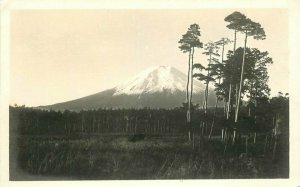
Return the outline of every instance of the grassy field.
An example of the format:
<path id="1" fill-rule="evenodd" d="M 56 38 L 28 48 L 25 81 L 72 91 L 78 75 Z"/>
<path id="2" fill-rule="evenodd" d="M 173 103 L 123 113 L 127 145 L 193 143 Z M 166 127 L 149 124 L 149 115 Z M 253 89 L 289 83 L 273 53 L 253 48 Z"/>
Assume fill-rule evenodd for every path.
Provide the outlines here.
<path id="1" fill-rule="evenodd" d="M 216 137 L 212 140 L 201 140 L 196 137 L 194 145 L 190 144 L 183 135 L 148 135 L 144 139 L 133 142 L 130 135 L 106 134 L 81 134 L 80 136 L 69 138 L 61 136 L 32 136 L 28 135 L 18 136 L 11 136 L 10 141 L 10 180 L 42 180 L 103 179 L 202 179 L 227 178 L 284 178 L 288 177 L 288 146 L 282 143 L 286 141 L 279 141 L 278 147 L 275 158 L 272 157 L 272 151 L 264 150 L 263 137 L 258 136 L 256 144 L 249 142 L 248 153 L 245 153 L 245 147 L 242 142 L 234 146 L 228 146 L 226 153 L 224 154 L 224 144 Z"/>

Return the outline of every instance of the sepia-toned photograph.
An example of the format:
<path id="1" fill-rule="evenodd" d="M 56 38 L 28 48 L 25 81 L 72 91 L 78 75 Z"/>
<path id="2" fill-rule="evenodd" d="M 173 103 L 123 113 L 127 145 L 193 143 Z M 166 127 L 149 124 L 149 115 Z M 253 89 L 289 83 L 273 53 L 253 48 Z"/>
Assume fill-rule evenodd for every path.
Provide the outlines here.
<path id="1" fill-rule="evenodd" d="M 15 9 L 10 11 L 9 42 L 9 142 L 9 181 L 111 180 L 232 179 L 290 179 L 290 116 L 290 110 L 288 21 L 289 13 L 287 8 L 224 8 L 158 9 Z"/>

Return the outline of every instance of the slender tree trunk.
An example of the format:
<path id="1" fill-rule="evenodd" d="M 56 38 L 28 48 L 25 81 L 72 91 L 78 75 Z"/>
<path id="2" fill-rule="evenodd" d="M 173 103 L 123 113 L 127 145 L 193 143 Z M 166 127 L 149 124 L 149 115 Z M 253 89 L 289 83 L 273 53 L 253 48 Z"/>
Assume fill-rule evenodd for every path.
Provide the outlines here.
<path id="1" fill-rule="evenodd" d="M 207 92 L 204 92 L 204 98 L 202 106 L 203 111 L 205 111 L 205 99 L 206 101 L 205 93 Z"/>
<path id="2" fill-rule="evenodd" d="M 235 87 L 236 87 L 235 90 L 235 114 L 237 112 L 236 109 L 238 108 L 236 108 L 238 100 L 238 84 L 236 84 Z"/>
<path id="3" fill-rule="evenodd" d="M 224 54 L 225 44 L 223 39 L 222 51 L 221 62 L 222 65 L 224 62 Z M 227 103 L 225 98 L 224 100 L 224 116 L 226 116 L 227 112 Z M 220 78 L 219 80 L 219 85 L 220 83 Z M 220 75 L 221 77 L 221 73 L 220 71 Z"/>
<path id="4" fill-rule="evenodd" d="M 206 81 L 205 97 L 205 116 L 207 113 L 208 99 L 208 89 L 209 81 Z M 210 53 L 209 62 L 209 66 L 211 62 L 211 55 Z M 211 75 L 210 74 L 209 70 L 208 69 L 207 76 Z"/>
<path id="5" fill-rule="evenodd" d="M 208 98 L 208 86 L 209 82 L 207 80 L 206 84 L 205 95 L 205 114 L 207 114 Z"/>
<path id="6" fill-rule="evenodd" d="M 229 89 L 228 100 L 227 110 L 226 119 L 229 119 L 230 112 L 231 108 L 230 109 L 231 103 L 231 98 L 232 88 L 232 84 L 230 81 L 229 85 Z M 235 28 L 234 33 L 234 44 L 233 51 L 233 55 L 235 55 L 236 45 L 236 39 L 237 31 Z"/>
<path id="7" fill-rule="evenodd" d="M 227 106 L 227 111 L 226 118 L 228 121 L 229 117 L 230 107 L 231 99 L 232 85 L 230 82 L 229 89 L 229 94 Z"/>
<path id="8" fill-rule="evenodd" d="M 188 126 L 189 130 L 189 141 L 191 141 L 191 129 L 192 129 L 191 125 L 190 121 L 191 123 L 191 110 L 190 112 L 192 103 L 193 87 L 193 60 L 194 52 L 194 48 L 193 46 L 191 56 L 190 61 L 191 59 L 190 74 L 190 85 L 191 83 L 190 87 L 191 85 L 189 100 L 189 128 Z"/>
<path id="9" fill-rule="evenodd" d="M 187 105 L 189 101 L 189 88 L 190 74 L 190 70 L 191 66 L 190 68 L 190 62 L 191 52 L 189 52 L 189 56 L 188 67 L 188 74 L 187 79 L 186 94 L 186 101 Z M 189 107 L 187 111 L 188 113 L 189 109 Z M 188 120 L 188 117 L 187 118 Z"/>
<path id="10" fill-rule="evenodd" d="M 238 97 L 236 109 L 235 120 L 235 124 L 238 120 L 239 109 L 241 97 L 241 92 L 243 84 L 243 77 L 244 71 L 245 57 L 247 42 L 247 32 L 246 30 L 245 37 L 245 41 L 244 45 L 243 58 L 242 65 L 241 74 L 239 88 Z"/>
<path id="11" fill-rule="evenodd" d="M 223 142 L 224 138 L 224 128 L 222 128 L 221 133 L 221 139 Z"/>
<path id="12" fill-rule="evenodd" d="M 193 61 L 194 51 L 194 47 L 192 48 L 191 61 L 191 75 L 190 73 L 191 78 L 190 76 L 191 84 L 190 97 L 189 100 L 190 98 L 190 102 L 192 102 L 193 92 L 193 64 L 194 66 Z"/>
<path id="13" fill-rule="evenodd" d="M 234 129 L 233 132 L 232 145 L 236 144 L 235 143 L 236 137 L 236 132 L 237 134 L 236 129 Z"/>
<path id="14" fill-rule="evenodd" d="M 190 63 L 191 55 L 191 50 L 189 53 L 188 69 L 188 74 L 187 85 L 186 96 L 187 106 L 188 104 L 187 109 L 187 122 L 188 128 L 187 126 L 188 130 L 188 137 L 189 141 L 191 141 L 190 132 L 190 106 L 191 102 L 190 104 L 189 88 L 190 75 L 191 67 L 191 61 Z"/>
<path id="15" fill-rule="evenodd" d="M 211 138 L 212 133 L 214 125 L 216 114 L 218 106 L 218 100 L 219 102 L 217 95 L 216 97 L 216 101 L 214 114 L 213 115 L 213 119 L 210 131 L 209 138 Z M 224 50 L 224 46 L 223 44 L 222 57 L 222 64 L 223 62 L 223 56 Z M 218 84 L 220 84 L 221 80 L 221 78 L 218 79 Z"/>

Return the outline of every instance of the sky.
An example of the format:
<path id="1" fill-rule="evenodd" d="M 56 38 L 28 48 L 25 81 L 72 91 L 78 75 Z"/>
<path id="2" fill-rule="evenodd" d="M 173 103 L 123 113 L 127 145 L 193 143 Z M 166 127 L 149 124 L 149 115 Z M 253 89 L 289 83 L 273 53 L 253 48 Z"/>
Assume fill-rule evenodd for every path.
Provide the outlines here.
<path id="1" fill-rule="evenodd" d="M 202 9 L 162 10 L 63 10 L 15 10 L 11 12 L 10 51 L 10 104 L 32 106 L 47 105 L 79 98 L 111 88 L 131 77 L 150 67 L 162 65 L 173 66 L 186 74 L 188 56 L 180 51 L 178 47 L 178 41 L 192 23 L 199 23 L 201 34 L 200 40 L 205 43 L 211 41 L 216 41 L 223 37 L 233 38 L 233 31 L 226 28 L 225 17 L 235 11 L 239 11 L 254 21 L 259 22 L 265 30 L 267 39 L 259 42 L 249 37 L 248 46 L 257 48 L 262 51 L 268 51 L 274 62 L 269 68 L 269 85 L 271 89 L 271 95 L 276 95 L 278 91 L 289 92 L 288 83 L 288 17 L 286 9 L 276 9 Z M 195 54 L 195 63 L 207 63 L 206 57 L 202 54 L 203 50 L 199 49 Z M 238 47 L 243 45 L 243 34 L 238 34 Z M 232 44 L 227 46 L 226 50 L 234 48 Z"/>

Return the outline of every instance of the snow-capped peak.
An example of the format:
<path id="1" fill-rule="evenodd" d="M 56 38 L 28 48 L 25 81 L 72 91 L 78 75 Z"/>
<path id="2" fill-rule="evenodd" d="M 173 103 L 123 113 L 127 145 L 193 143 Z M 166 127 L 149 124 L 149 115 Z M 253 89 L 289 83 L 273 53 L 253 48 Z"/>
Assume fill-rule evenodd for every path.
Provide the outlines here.
<path id="1" fill-rule="evenodd" d="M 160 66 L 156 67 L 152 67 L 144 71 L 139 74 L 115 87 L 115 91 L 114 95 L 120 95 L 125 94 L 130 95 L 134 94 L 151 93 L 169 91 L 173 93 L 176 91 L 185 91 L 186 87 L 186 83 L 187 77 L 185 74 L 174 68 L 169 66 Z M 194 92 L 198 91 L 203 90 L 202 85 L 198 80 L 194 80 Z"/>

